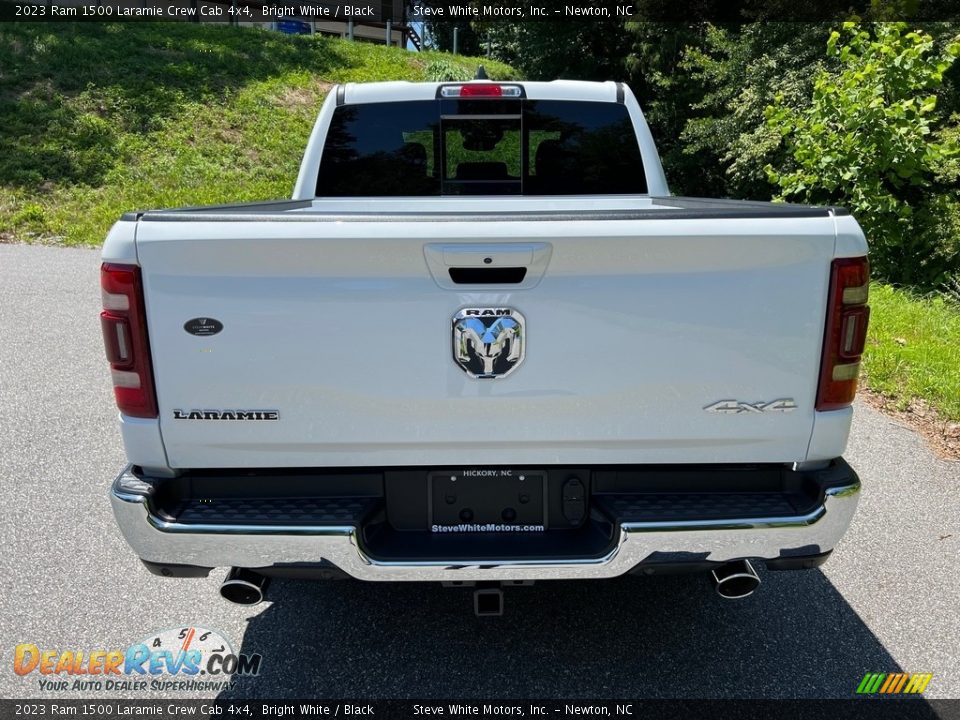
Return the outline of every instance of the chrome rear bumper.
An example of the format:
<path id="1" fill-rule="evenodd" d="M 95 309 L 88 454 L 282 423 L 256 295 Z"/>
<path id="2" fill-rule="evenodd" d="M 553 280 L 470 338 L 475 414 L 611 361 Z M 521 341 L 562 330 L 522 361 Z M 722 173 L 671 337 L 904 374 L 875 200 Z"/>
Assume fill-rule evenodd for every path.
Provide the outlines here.
<path id="1" fill-rule="evenodd" d="M 114 481 L 111 491 L 112 506 L 122 534 L 140 558 L 150 563 L 210 567 L 230 566 L 258 568 L 299 563 L 312 565 L 325 560 L 356 579 L 371 581 L 483 581 L 611 578 L 627 573 L 655 554 L 691 553 L 711 563 L 744 558 L 771 559 L 825 553 L 833 549 L 850 524 L 859 499 L 860 484 L 854 475 L 848 485 L 826 488 L 823 504 L 801 515 L 774 518 L 748 517 L 735 519 L 621 523 L 615 547 L 601 557 L 585 559 L 553 559 L 543 561 L 491 558 L 469 563 L 444 561 L 380 561 L 369 556 L 360 545 L 358 528 L 351 525 L 326 526 L 278 525 L 219 525 L 185 524 L 167 521 L 152 513 L 150 499 L 156 488 L 151 482 L 138 478 L 128 466 Z"/>

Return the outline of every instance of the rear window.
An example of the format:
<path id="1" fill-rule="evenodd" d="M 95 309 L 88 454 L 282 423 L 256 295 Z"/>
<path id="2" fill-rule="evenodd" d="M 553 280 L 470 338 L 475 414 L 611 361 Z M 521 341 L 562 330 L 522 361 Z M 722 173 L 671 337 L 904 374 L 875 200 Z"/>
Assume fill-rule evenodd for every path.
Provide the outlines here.
<path id="1" fill-rule="evenodd" d="M 323 150 L 316 188 L 318 197 L 369 196 L 510 195 L 641 194 L 648 192 L 640 151 L 626 106 L 612 103 L 510 99 L 445 99 L 341 106 L 336 109 Z"/>

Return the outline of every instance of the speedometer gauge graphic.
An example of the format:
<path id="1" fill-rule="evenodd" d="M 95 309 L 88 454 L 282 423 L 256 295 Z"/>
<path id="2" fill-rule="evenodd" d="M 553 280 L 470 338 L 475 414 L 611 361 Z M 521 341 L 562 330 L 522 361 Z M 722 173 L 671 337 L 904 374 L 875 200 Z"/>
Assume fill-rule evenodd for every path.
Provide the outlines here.
<path id="1" fill-rule="evenodd" d="M 199 669 L 200 676 L 206 674 L 207 661 L 215 655 L 225 658 L 236 656 L 233 646 L 221 632 L 197 625 L 173 628 L 149 635 L 138 644 L 146 647 L 152 657 L 165 657 L 164 667 L 168 672 L 179 665 L 178 659 L 185 659 L 187 665 Z"/>

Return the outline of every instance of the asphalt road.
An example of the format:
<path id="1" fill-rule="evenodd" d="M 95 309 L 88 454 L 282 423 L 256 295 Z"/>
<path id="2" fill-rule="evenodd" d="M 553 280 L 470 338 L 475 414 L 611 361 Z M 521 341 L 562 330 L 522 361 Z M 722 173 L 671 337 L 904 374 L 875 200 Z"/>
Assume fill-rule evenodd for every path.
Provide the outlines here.
<path id="1" fill-rule="evenodd" d="M 721 601 L 702 577 L 630 578 L 590 583 L 543 584 L 508 591 L 505 617 L 480 621 L 472 616 L 469 591 L 396 584 L 274 582 L 269 602 L 248 610 L 228 604 L 216 593 L 222 573 L 200 580 L 168 580 L 148 575 L 118 536 L 107 499 L 108 484 L 124 462 L 99 331 L 98 252 L 0 244 L 0 477 L 3 586 L 0 598 L 0 697 L 40 697 L 37 672 L 22 678 L 11 671 L 15 644 L 29 642 L 45 649 L 119 649 L 157 630 L 196 624 L 221 630 L 237 647 L 264 655 L 263 672 L 225 696 L 410 697 L 850 697 L 865 672 L 933 672 L 926 696 L 960 698 L 960 464 L 938 460 L 914 432 L 860 404 L 847 457 L 864 479 L 865 491 L 852 529 L 823 571 L 762 574 L 763 585 L 754 597 L 738 602 Z M 93 691 L 86 697 L 124 696 Z"/>

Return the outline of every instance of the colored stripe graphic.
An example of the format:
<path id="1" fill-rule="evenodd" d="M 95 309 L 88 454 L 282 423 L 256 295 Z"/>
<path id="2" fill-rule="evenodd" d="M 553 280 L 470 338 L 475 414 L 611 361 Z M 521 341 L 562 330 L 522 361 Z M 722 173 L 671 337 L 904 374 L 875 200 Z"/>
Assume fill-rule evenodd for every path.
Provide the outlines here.
<path id="1" fill-rule="evenodd" d="M 904 692 L 909 693 L 923 693 L 932 678 L 932 673 L 921 673 L 919 674 L 913 674 Z"/>
<path id="2" fill-rule="evenodd" d="M 857 694 L 873 694 L 878 690 L 882 682 L 886 677 L 886 673 L 867 673 L 864 677 L 857 689 Z"/>
<path id="3" fill-rule="evenodd" d="M 867 673 L 861 681 L 856 690 L 856 694 L 898 694 L 903 693 L 916 694 L 923 693 L 933 677 L 933 673 Z"/>
<path id="4" fill-rule="evenodd" d="M 902 689 L 909 677 L 909 674 L 903 672 L 899 681 L 896 686 L 890 691 L 896 693 L 900 693 Z"/>
<path id="5" fill-rule="evenodd" d="M 909 676 L 907 673 L 891 673 L 878 691 L 883 694 L 887 694 L 898 693 L 903 684 Z"/>

